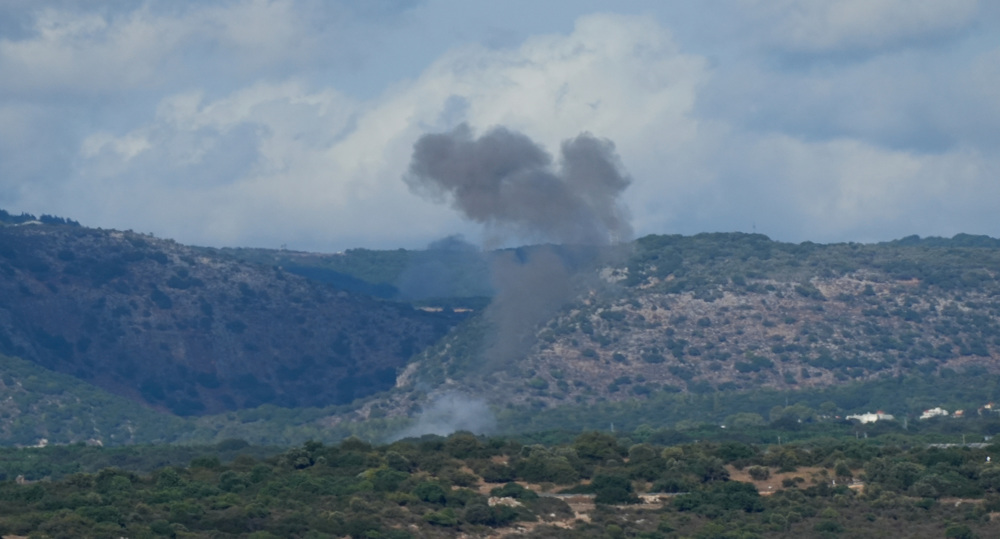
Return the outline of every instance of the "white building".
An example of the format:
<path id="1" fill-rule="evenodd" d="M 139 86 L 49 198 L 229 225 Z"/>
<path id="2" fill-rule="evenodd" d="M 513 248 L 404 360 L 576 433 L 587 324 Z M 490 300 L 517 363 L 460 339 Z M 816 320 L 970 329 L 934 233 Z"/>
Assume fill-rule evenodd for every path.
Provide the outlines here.
<path id="1" fill-rule="evenodd" d="M 858 414 L 846 416 L 846 419 L 851 420 L 856 420 L 863 424 L 868 423 L 873 423 L 882 420 L 894 420 L 894 416 L 880 410 L 873 413 Z"/>
<path id="2" fill-rule="evenodd" d="M 919 419 L 923 419 L 921 420 L 942 416 L 948 416 L 949 412 L 939 407 L 937 407 L 924 411 L 921 415 Z"/>

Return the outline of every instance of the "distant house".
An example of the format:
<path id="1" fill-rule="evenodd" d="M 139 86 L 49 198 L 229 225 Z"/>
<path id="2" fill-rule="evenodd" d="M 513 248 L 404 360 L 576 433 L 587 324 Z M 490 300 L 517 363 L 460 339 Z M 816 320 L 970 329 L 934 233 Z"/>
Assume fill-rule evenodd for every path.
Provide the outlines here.
<path id="1" fill-rule="evenodd" d="M 873 423 L 882 420 L 895 420 L 894 416 L 880 410 L 873 413 L 869 413 L 850 415 L 846 416 L 846 419 L 851 420 L 856 420 L 863 424 L 868 423 Z"/>
<path id="2" fill-rule="evenodd" d="M 948 411 L 938 407 L 930 409 L 924 411 L 919 418 L 923 420 L 928 419 L 935 417 L 946 416 L 950 415 Z"/>

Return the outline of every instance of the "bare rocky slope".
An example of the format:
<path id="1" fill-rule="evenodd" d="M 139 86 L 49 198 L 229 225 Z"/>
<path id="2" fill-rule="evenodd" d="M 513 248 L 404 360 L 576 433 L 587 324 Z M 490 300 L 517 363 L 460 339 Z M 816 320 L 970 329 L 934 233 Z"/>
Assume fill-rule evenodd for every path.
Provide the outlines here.
<path id="1" fill-rule="evenodd" d="M 455 322 L 454 314 L 421 312 L 403 304 L 378 301 L 266 266 L 246 263 L 212 250 L 197 249 L 130 231 L 96 230 L 68 224 L 27 223 L 0 226 L 0 353 L 29 360 L 53 371 L 69 374 L 119 395 L 184 416 L 273 404 L 287 407 L 340 405 L 391 387 L 410 356 L 439 339 Z"/>

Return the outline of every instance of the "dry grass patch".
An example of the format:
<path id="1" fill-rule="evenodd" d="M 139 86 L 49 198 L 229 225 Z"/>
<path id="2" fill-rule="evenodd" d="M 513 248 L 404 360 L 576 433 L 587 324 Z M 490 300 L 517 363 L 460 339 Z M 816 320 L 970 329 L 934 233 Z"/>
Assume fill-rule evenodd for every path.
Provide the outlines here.
<path id="1" fill-rule="evenodd" d="M 795 488 L 782 486 L 785 480 L 794 480 L 802 477 L 802 481 L 796 483 L 804 487 L 814 484 L 813 479 L 817 482 L 831 480 L 830 471 L 822 467 L 800 467 L 791 472 L 779 472 L 770 468 L 770 475 L 767 479 L 755 480 L 749 475 L 749 467 L 740 470 L 730 465 L 726 467 L 732 480 L 754 484 L 761 495 L 768 495 L 787 488 Z"/>

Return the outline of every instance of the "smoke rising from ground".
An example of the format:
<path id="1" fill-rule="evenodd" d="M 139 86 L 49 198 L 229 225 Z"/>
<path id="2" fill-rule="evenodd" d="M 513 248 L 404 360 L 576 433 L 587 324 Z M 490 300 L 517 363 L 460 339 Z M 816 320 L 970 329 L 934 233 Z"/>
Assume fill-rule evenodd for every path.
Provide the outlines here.
<path id="1" fill-rule="evenodd" d="M 488 433 L 494 429 L 496 425 L 495 416 L 484 401 L 455 391 L 448 391 L 433 398 L 420 414 L 416 423 L 396 435 L 394 439 L 422 436 L 428 434 L 434 434 L 443 436 L 461 430 L 482 434 Z"/>
<path id="2" fill-rule="evenodd" d="M 495 296 L 485 315 L 491 329 L 483 356 L 482 365 L 489 371 L 510 366 L 534 344 L 537 325 L 549 319 L 579 291 L 579 281 L 574 274 L 581 260 L 592 259 L 600 249 L 632 238 L 627 210 L 618 198 L 630 182 L 611 141 L 583 133 L 562 143 L 558 161 L 526 135 L 498 126 L 477 138 L 465 123 L 446 133 L 423 135 L 415 144 L 408 174 L 403 178 L 413 192 L 442 203 L 448 202 L 468 219 L 486 226 L 488 248 L 512 239 L 548 245 L 495 252 L 491 266 Z"/>
<path id="3" fill-rule="evenodd" d="M 484 366 L 494 369 L 502 367 L 529 350 L 534 343 L 535 327 L 550 318 L 573 295 L 572 273 L 565 263 L 551 247 L 545 246 L 526 253 L 515 251 L 500 252 L 491 263 L 492 277 L 496 293 L 491 303 L 484 313 L 491 331 L 487 336 L 486 348 L 483 353 Z"/>

